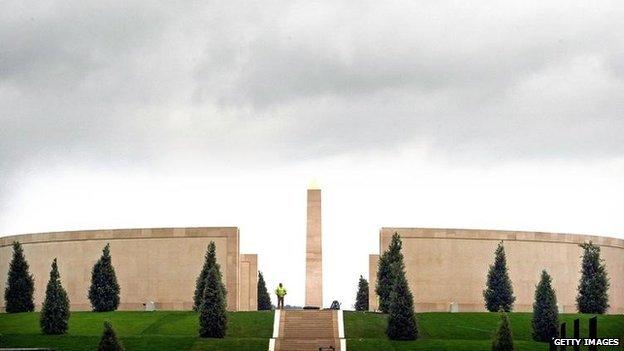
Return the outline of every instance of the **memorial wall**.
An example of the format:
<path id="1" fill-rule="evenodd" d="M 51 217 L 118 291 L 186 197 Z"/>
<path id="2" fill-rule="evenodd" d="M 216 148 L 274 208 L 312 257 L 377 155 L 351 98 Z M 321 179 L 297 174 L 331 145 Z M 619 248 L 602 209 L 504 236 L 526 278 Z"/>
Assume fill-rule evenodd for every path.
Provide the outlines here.
<path id="1" fill-rule="evenodd" d="M 449 311 L 452 303 L 459 312 L 485 311 L 483 294 L 488 270 L 494 259 L 494 252 L 499 242 L 504 241 L 508 269 L 516 298 L 514 311 L 532 311 L 535 287 L 539 280 L 541 271 L 545 268 L 552 277 L 560 308 L 563 312 L 572 313 L 576 311 L 575 300 L 580 276 L 582 249 L 579 244 L 591 241 L 601 247 L 601 256 L 605 261 L 610 282 L 610 314 L 624 314 L 624 240 L 598 236 L 534 232 L 485 230 L 414 228 L 381 228 L 379 235 L 380 254 L 388 248 L 392 235 L 396 232 L 401 236 L 407 277 L 414 299 L 416 312 Z M 378 301 L 375 292 L 378 255 L 369 255 L 369 303 L 371 311 L 378 309 Z"/>
<path id="2" fill-rule="evenodd" d="M 91 310 L 87 296 L 93 266 L 100 257 L 104 246 L 109 243 L 113 263 L 120 286 L 120 310 L 142 310 L 145 302 L 154 301 L 157 309 L 168 310 L 192 310 L 196 279 L 202 268 L 208 244 L 213 240 L 216 245 L 217 261 L 220 265 L 224 283 L 227 290 L 227 307 L 229 311 L 257 310 L 257 255 L 240 255 L 239 250 L 239 230 L 235 227 L 204 227 L 200 228 L 164 228 L 97 230 L 30 234 L 0 237 L 0 291 L 4 292 L 10 261 L 12 257 L 12 242 L 17 240 L 21 243 L 35 281 L 34 299 L 37 311 L 41 308 L 53 258 L 57 257 L 62 284 L 68 292 L 72 310 Z M 4 298 L 0 309 L 4 310 Z"/>

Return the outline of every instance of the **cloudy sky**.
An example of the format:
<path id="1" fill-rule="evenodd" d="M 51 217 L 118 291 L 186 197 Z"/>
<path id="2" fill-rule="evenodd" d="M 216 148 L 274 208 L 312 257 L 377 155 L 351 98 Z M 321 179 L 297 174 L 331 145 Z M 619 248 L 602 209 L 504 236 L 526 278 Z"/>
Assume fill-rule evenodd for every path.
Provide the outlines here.
<path id="1" fill-rule="evenodd" d="M 240 226 L 243 252 L 257 253 L 270 286 L 282 280 L 289 288 L 289 303 L 304 304 L 305 188 L 316 178 L 323 189 L 325 304 L 336 298 L 349 307 L 354 301 L 358 274 L 368 275 L 368 254 L 378 252 L 378 229 L 383 226 L 418 226 L 535 230 L 624 236 L 624 3 L 620 1 L 382 1 L 96 1 L 5 1 L 0 12 L 0 235 L 59 230 L 170 226 Z"/>

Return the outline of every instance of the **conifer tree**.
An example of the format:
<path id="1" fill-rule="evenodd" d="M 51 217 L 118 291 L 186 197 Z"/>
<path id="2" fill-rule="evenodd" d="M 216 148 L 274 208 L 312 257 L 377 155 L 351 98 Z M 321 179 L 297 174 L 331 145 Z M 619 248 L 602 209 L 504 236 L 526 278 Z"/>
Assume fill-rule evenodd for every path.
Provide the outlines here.
<path id="1" fill-rule="evenodd" d="M 501 321 L 496 332 L 493 337 L 492 347 L 492 351 L 514 351 L 513 336 L 511 328 L 509 322 L 507 314 L 501 309 L 500 312 L 501 317 Z"/>
<path id="2" fill-rule="evenodd" d="M 115 332 L 112 327 L 112 325 L 107 320 L 104 324 L 104 330 L 98 347 L 98 351 L 124 351 L 124 348 L 122 344 L 118 339 Z"/>
<path id="3" fill-rule="evenodd" d="M 58 273 L 57 259 L 55 258 L 52 263 L 49 282 L 48 282 L 44 301 L 40 316 L 40 326 L 43 333 L 53 335 L 66 333 L 68 326 L 68 321 L 70 316 L 69 305 L 69 300 L 66 291 L 61 285 L 59 271 Z"/>
<path id="4" fill-rule="evenodd" d="M 513 306 L 515 299 L 513 295 L 513 290 L 512 283 L 509 277 L 506 261 L 506 257 L 504 249 L 503 243 L 501 240 L 495 252 L 495 260 L 493 265 L 490 265 L 489 271 L 487 277 L 487 285 L 483 293 L 487 310 L 491 312 L 497 311 L 502 308 L 504 312 L 509 312 L 513 310 Z"/>
<path id="5" fill-rule="evenodd" d="M 18 242 L 13 242 L 13 255 L 9 267 L 8 277 L 5 290 L 5 309 L 7 313 L 32 312 L 34 309 L 33 295 L 34 291 L 34 281 L 33 277 L 29 272 L 29 266 L 25 258 L 21 244 Z"/>
<path id="6" fill-rule="evenodd" d="M 201 304 L 199 308 L 199 322 L 200 326 L 199 333 L 200 337 L 209 338 L 224 338 L 227 327 L 227 320 L 225 296 L 222 287 L 221 276 L 218 270 L 218 266 L 213 266 L 208 272 L 206 279 L 204 292 Z"/>
<path id="7" fill-rule="evenodd" d="M 584 251 L 582 258 L 581 277 L 578 288 L 578 294 L 576 300 L 578 312 L 583 313 L 604 314 L 609 307 L 609 301 L 608 291 L 610 284 L 606 269 L 606 265 L 600 256 L 600 247 L 591 242 L 580 245 Z"/>
<path id="8" fill-rule="evenodd" d="M 381 255 L 378 266 L 376 292 L 379 298 L 379 309 L 384 313 L 388 313 L 389 309 L 390 294 L 392 289 L 392 285 L 394 281 L 394 277 L 392 275 L 392 265 L 396 262 L 403 261 L 403 256 L 401 252 L 402 243 L 399 234 L 395 233 L 392 237 L 388 250 Z"/>
<path id="9" fill-rule="evenodd" d="M 356 297 L 355 310 L 358 311 L 367 311 L 369 308 L 369 282 L 360 275 L 358 286 L 358 289 Z"/>
<path id="10" fill-rule="evenodd" d="M 400 261 L 393 263 L 392 267 L 394 280 L 390 297 L 388 321 L 386 333 L 391 340 L 415 340 L 418 336 L 418 328 L 414 310 L 413 296 L 409 288 L 405 273 L 402 258 Z"/>
<path id="11" fill-rule="evenodd" d="M 258 301 L 257 305 L 259 310 L 272 310 L 272 305 L 271 301 L 262 272 L 259 272 L 257 291 L 257 297 Z"/>
<path id="12" fill-rule="evenodd" d="M 377 275 L 377 279 L 376 284 L 375 291 L 378 297 L 378 307 L 380 311 L 384 313 L 388 313 L 389 298 L 390 294 L 392 281 L 391 272 L 391 267 L 388 256 L 388 252 L 386 251 L 379 257 Z"/>
<path id="13" fill-rule="evenodd" d="M 533 306 L 533 316 L 532 321 L 533 331 L 532 336 L 535 341 L 550 342 L 552 338 L 558 337 L 559 321 L 556 294 L 551 284 L 552 280 L 549 274 L 544 269 L 542 272 L 540 281 L 536 288 L 535 295 L 535 300 Z"/>
<path id="14" fill-rule="evenodd" d="M 216 247 L 214 241 L 211 241 L 208 246 L 203 267 L 196 281 L 196 287 L 194 295 L 194 303 L 193 310 L 197 311 L 201 305 L 203 298 L 203 294 L 205 289 L 206 278 L 211 268 L 216 267 L 216 270 L 219 276 L 219 281 L 222 282 L 222 278 L 220 270 L 220 266 L 217 262 L 216 257 Z M 221 288 L 224 296 L 226 292 L 225 286 L 221 282 Z"/>
<path id="15" fill-rule="evenodd" d="M 110 253 L 110 245 L 106 244 L 101 257 L 96 263 L 92 270 L 91 285 L 88 294 L 89 299 L 91 303 L 93 311 L 100 312 L 109 311 L 113 311 L 117 309 L 120 301 L 120 288 L 116 278 L 115 270 L 112 264 Z"/>

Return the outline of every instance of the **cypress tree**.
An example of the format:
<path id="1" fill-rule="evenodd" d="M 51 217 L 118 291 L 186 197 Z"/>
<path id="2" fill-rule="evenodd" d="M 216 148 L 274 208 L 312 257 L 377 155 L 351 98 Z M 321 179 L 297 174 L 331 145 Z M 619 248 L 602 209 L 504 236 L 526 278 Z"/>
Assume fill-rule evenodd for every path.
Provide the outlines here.
<path id="1" fill-rule="evenodd" d="M 376 284 L 375 291 L 378 297 L 379 304 L 378 305 L 379 310 L 384 313 L 388 313 L 389 298 L 391 286 L 391 266 L 389 263 L 388 254 L 386 250 L 380 257 L 378 262 L 377 279 Z"/>
<path id="2" fill-rule="evenodd" d="M 41 329 L 44 334 L 65 334 L 68 328 L 68 321 L 70 316 L 69 305 L 69 300 L 66 291 L 61 285 L 59 271 L 58 273 L 57 259 L 55 258 L 52 263 L 49 282 L 48 282 L 44 301 L 40 316 L 40 325 Z"/>
<path id="3" fill-rule="evenodd" d="M 5 291 L 5 309 L 7 313 L 32 312 L 34 309 L 33 295 L 34 291 L 34 281 L 33 277 L 29 272 L 29 266 L 25 258 L 21 244 L 18 242 L 13 242 L 13 255 L 10 263 L 7 281 Z"/>
<path id="4" fill-rule="evenodd" d="M 493 337 L 492 347 L 492 351 L 514 351 L 513 338 L 512 331 L 510 326 L 507 314 L 501 309 L 500 313 L 501 317 L 501 320 L 497 330 Z"/>
<path id="5" fill-rule="evenodd" d="M 403 256 L 401 252 L 402 243 L 399 234 L 395 233 L 392 237 L 388 250 L 381 255 L 378 266 L 377 279 L 376 292 L 379 297 L 379 309 L 384 313 L 389 313 L 389 308 L 390 294 L 394 280 L 392 266 L 395 262 L 399 261 L 403 262 Z"/>
<path id="6" fill-rule="evenodd" d="M 116 278 L 115 270 L 112 264 L 110 253 L 110 248 L 109 244 L 106 244 L 101 257 L 96 263 L 92 270 L 91 285 L 88 293 L 88 297 L 91 302 L 93 311 L 100 312 L 109 311 L 113 311 L 117 309 L 120 301 L 120 288 Z"/>
<path id="7" fill-rule="evenodd" d="M 504 249 L 503 243 L 501 240 L 495 252 L 495 260 L 493 265 L 490 265 L 489 271 L 487 277 L 487 285 L 483 293 L 487 310 L 491 312 L 497 311 L 502 308 L 504 312 L 509 312 L 513 310 L 513 306 L 515 299 L 513 295 L 513 290 L 512 283 L 509 277 L 506 261 L 506 257 Z"/>
<path id="8" fill-rule="evenodd" d="M 271 301 L 262 272 L 259 272 L 257 291 L 257 295 L 258 303 L 257 301 L 258 310 L 272 310 L 272 305 Z"/>
<path id="9" fill-rule="evenodd" d="M 358 286 L 358 289 L 356 297 L 355 310 L 358 311 L 367 311 L 369 308 L 369 282 L 360 275 Z"/>
<path id="10" fill-rule="evenodd" d="M 199 309 L 199 322 L 200 326 L 199 333 L 200 337 L 209 338 L 224 338 L 227 327 L 227 321 L 225 297 L 222 287 L 221 276 L 218 271 L 218 267 L 214 265 L 208 272 L 206 279 L 204 292 L 202 302 Z"/>
<path id="11" fill-rule="evenodd" d="M 418 336 L 418 328 L 414 310 L 413 296 L 409 288 L 404 269 L 403 261 L 401 260 L 392 265 L 393 274 L 394 278 L 394 282 L 390 296 L 389 313 L 386 334 L 392 340 L 415 340 Z"/>
<path id="12" fill-rule="evenodd" d="M 581 277 L 578 288 L 578 294 L 576 300 L 578 311 L 582 313 L 604 314 L 609 307 L 608 299 L 609 301 L 608 291 L 610 284 L 604 261 L 600 257 L 600 247 L 591 242 L 580 245 L 584 252 L 582 258 Z"/>
<path id="13" fill-rule="evenodd" d="M 107 320 L 104 324 L 104 330 L 98 347 L 98 351 L 123 351 L 124 347 L 118 339 L 115 332 L 112 327 L 113 326 Z"/>
<path id="14" fill-rule="evenodd" d="M 533 339 L 537 341 L 550 342 L 552 338 L 558 337 L 559 320 L 556 295 L 554 290 L 551 284 L 552 280 L 549 274 L 544 269 L 542 272 L 540 281 L 536 288 L 535 295 L 535 301 L 533 305 L 533 316 L 532 321 L 533 331 L 532 335 Z"/>
<path id="15" fill-rule="evenodd" d="M 205 256 L 204 264 L 200 273 L 196 281 L 196 288 L 194 294 L 194 301 L 193 310 L 197 311 L 201 305 L 203 298 L 203 294 L 205 289 L 206 279 L 210 270 L 214 267 L 216 267 L 216 270 L 219 276 L 219 281 L 221 282 L 222 278 L 220 270 L 220 266 L 216 260 L 216 247 L 214 241 L 211 241 L 208 246 Z M 223 295 L 227 294 L 226 293 L 225 286 L 221 283 L 221 287 Z"/>

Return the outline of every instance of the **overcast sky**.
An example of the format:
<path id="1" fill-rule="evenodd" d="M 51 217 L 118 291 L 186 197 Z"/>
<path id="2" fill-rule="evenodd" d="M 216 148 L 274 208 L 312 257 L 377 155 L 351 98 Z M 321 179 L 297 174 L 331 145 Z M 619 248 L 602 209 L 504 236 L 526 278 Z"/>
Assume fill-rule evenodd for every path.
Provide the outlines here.
<path id="1" fill-rule="evenodd" d="M 270 287 L 282 280 L 290 290 L 287 303 L 304 304 L 305 189 L 315 177 L 323 188 L 324 294 L 326 305 L 336 298 L 349 307 L 354 303 L 358 274 L 368 275 L 368 254 L 378 252 L 378 231 L 381 226 L 450 227 L 552 231 L 624 236 L 624 1 L 583 1 L 326 1 L 47 1 L 3 0 L 0 13 L 0 235 L 59 230 L 170 226 L 239 226 L 242 252 L 257 253 Z"/>

